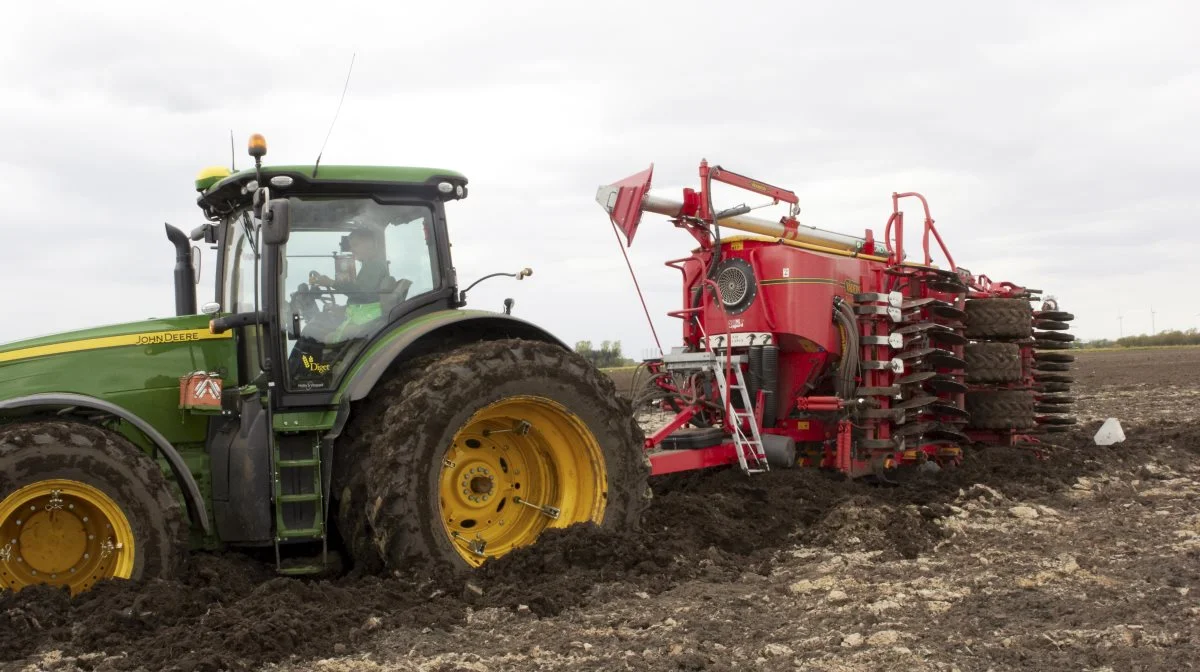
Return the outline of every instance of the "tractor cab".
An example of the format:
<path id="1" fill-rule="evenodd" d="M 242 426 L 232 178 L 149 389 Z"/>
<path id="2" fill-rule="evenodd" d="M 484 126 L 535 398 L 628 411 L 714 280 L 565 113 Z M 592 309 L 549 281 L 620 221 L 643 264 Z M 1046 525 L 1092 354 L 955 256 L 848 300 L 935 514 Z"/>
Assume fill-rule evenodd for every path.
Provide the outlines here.
<path id="1" fill-rule="evenodd" d="M 213 329 L 246 328 L 239 351 L 239 384 L 247 384 L 265 375 L 279 387 L 283 404 L 310 405 L 326 402 L 357 358 L 387 326 L 425 312 L 455 308 L 458 304 L 445 223 L 444 202 L 466 197 L 466 178 L 456 172 L 426 168 L 359 166 L 259 166 L 235 173 L 221 168 L 204 170 L 196 181 L 199 205 L 211 222 L 193 231 L 190 239 L 208 241 L 218 253 L 214 302 L 202 308 L 213 316 Z"/>

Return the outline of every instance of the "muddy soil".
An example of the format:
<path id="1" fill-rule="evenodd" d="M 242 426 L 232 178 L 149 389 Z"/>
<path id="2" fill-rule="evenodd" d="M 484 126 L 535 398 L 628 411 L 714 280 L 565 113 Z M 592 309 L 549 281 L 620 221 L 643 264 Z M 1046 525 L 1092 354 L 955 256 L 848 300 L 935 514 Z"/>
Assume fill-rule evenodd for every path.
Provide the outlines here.
<path id="1" fill-rule="evenodd" d="M 961 468 L 894 487 L 867 486 L 801 470 L 746 477 L 729 470 L 659 479 L 643 531 L 618 535 L 585 526 L 562 531 L 469 575 L 346 576 L 331 581 L 276 578 L 261 563 L 236 555 L 199 554 L 184 581 L 105 585 L 74 600 L 47 588 L 0 594 L 0 670 L 214 670 L 275 669 L 362 670 L 697 669 L 1189 669 L 1200 657 L 1200 423 L 1194 423 L 1200 385 L 1178 369 L 1200 370 L 1200 349 L 1084 353 L 1079 361 L 1081 427 L 1040 453 L 1015 449 L 974 450 Z M 1128 441 L 1106 449 L 1091 445 L 1090 437 L 1104 417 L 1121 418 Z"/>

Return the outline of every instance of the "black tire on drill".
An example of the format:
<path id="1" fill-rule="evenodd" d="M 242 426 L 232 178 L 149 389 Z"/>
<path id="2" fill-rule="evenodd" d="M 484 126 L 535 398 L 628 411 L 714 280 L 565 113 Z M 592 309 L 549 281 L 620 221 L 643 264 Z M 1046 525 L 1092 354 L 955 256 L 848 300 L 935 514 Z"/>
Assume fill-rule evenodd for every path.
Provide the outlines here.
<path id="1" fill-rule="evenodd" d="M 1028 429 L 1036 426 L 1034 411 L 1034 397 L 1032 392 L 1027 390 L 988 390 L 967 392 L 965 398 L 965 407 L 970 416 L 969 427 L 977 429 L 997 430 Z"/>
<path id="2" fill-rule="evenodd" d="M 378 563 L 389 569 L 418 566 L 454 570 L 470 568 L 453 545 L 441 519 L 438 486 L 444 457 L 455 436 L 476 411 L 501 399 L 525 395 L 549 398 L 581 419 L 600 445 L 608 479 L 602 527 L 613 530 L 636 529 L 651 500 L 647 483 L 651 468 L 643 450 L 644 434 L 633 418 L 629 402 L 619 397 L 611 380 L 575 352 L 553 344 L 527 340 L 507 339 L 475 343 L 417 358 L 399 367 L 390 380 L 373 390 L 369 407 L 348 422 L 359 446 L 357 476 L 342 475 L 344 485 L 362 488 L 360 492 L 343 492 L 338 523 L 357 562 Z"/>
<path id="3" fill-rule="evenodd" d="M 1022 365 L 1019 346 L 1014 343 L 991 342 L 966 343 L 964 350 L 966 381 L 970 383 L 1003 383 L 1016 382 L 1022 380 Z"/>
<path id="4" fill-rule="evenodd" d="M 188 527 L 179 501 L 155 460 L 119 434 L 87 423 L 67 420 L 33 420 L 0 427 L 0 502 L 20 488 L 42 481 L 65 479 L 83 483 L 104 493 L 116 504 L 129 522 L 134 538 L 134 562 L 130 580 L 173 577 L 181 571 L 188 554 Z"/>
<path id="5" fill-rule="evenodd" d="M 970 339 L 1017 339 L 1030 337 L 1033 332 L 1033 312 L 1030 303 L 1024 299 L 987 298 L 989 299 L 973 299 L 965 301 L 965 336 Z"/>

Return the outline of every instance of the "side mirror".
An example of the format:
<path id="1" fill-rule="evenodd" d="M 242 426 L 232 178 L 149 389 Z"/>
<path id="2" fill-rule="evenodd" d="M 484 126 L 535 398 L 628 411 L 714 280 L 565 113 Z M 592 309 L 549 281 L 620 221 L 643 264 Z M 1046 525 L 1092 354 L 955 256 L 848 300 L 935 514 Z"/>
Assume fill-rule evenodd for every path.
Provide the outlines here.
<path id="1" fill-rule="evenodd" d="M 268 245 L 283 245 L 289 240 L 290 232 L 290 203 L 286 198 L 268 201 L 262 225 L 262 241 Z"/>

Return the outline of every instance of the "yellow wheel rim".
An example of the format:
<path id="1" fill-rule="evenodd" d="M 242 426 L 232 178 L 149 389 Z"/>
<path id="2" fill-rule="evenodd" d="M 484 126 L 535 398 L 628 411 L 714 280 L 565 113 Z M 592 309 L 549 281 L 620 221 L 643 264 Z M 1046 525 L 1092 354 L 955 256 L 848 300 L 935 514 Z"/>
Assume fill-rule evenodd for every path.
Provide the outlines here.
<path id="1" fill-rule="evenodd" d="M 134 566 L 134 536 L 130 523 L 118 505 L 102 491 L 91 485 L 73 480 L 50 479 L 25 486 L 0 500 L 0 586 L 16 591 L 30 585 L 45 584 L 68 587 L 73 596 L 87 589 L 102 578 L 131 578 Z"/>
<path id="2" fill-rule="evenodd" d="M 589 521 L 602 523 L 607 494 L 606 469 L 600 444 L 581 419 L 553 400 L 534 396 L 516 396 L 496 402 L 475 413 L 456 434 L 443 459 L 439 483 L 439 511 L 444 530 L 461 557 L 473 567 L 535 541 L 544 530 Z"/>

